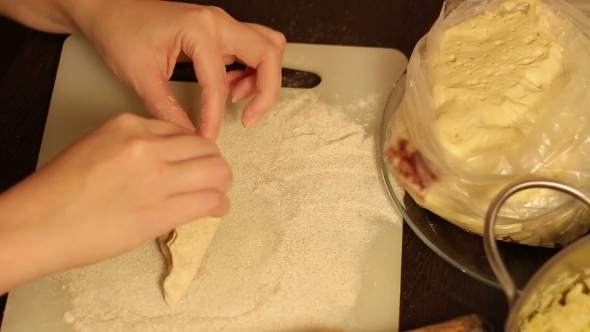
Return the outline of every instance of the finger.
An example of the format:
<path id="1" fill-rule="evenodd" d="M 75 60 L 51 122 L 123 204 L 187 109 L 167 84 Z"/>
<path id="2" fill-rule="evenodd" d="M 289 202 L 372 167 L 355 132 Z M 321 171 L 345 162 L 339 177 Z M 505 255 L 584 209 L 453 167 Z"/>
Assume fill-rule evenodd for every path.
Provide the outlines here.
<path id="1" fill-rule="evenodd" d="M 225 56 L 224 57 L 224 61 L 225 65 L 230 65 L 236 62 L 237 60 L 235 56 L 231 55 L 227 55 Z M 181 52 L 178 57 L 177 60 L 177 62 L 190 62 L 193 60 L 183 52 Z"/>
<path id="2" fill-rule="evenodd" d="M 204 211 L 205 216 L 216 217 L 221 217 L 225 215 L 229 212 L 231 207 L 231 203 L 227 195 L 218 192 L 212 191 L 208 191 L 204 192 L 199 192 L 199 200 L 202 204 L 202 208 Z M 198 217 L 202 218 L 203 216 Z"/>
<path id="3" fill-rule="evenodd" d="M 248 70 L 233 70 L 228 72 L 227 73 L 227 80 L 230 86 L 234 85 L 242 79 L 248 76 L 252 75 L 252 73 L 247 71 Z"/>
<path id="4" fill-rule="evenodd" d="M 215 156 L 196 158 L 182 162 L 168 165 L 164 168 L 165 175 L 162 181 L 163 188 L 165 195 L 175 195 L 190 192 L 206 190 L 216 190 L 222 193 L 227 193 L 231 187 L 232 181 L 232 174 L 228 164 L 220 155 Z"/>
<path id="5" fill-rule="evenodd" d="M 197 78 L 202 89 L 202 99 L 201 124 L 198 133 L 204 137 L 213 140 L 217 138 L 224 112 L 229 88 L 226 77 L 225 66 L 222 53 L 217 43 L 210 39 L 202 38 L 199 44 L 193 41 L 187 41 L 183 48 L 184 52 L 191 57 Z"/>
<path id="6" fill-rule="evenodd" d="M 225 66 L 226 65 L 230 65 L 236 62 L 236 57 L 232 55 L 227 55 L 223 57 Z"/>
<path id="7" fill-rule="evenodd" d="M 155 118 L 169 122 L 185 128 L 194 132 L 195 128 L 193 124 L 184 110 L 176 100 L 168 84 L 168 79 L 158 74 L 154 75 L 142 75 L 143 79 L 134 86 L 139 96 L 143 99 L 147 109 Z"/>
<path id="8" fill-rule="evenodd" d="M 157 147 L 158 154 L 162 159 L 168 163 L 176 163 L 202 157 L 215 156 L 221 155 L 219 149 L 214 142 L 196 135 L 177 135 L 160 141 L 158 148 Z"/>
<path id="9" fill-rule="evenodd" d="M 151 134 L 158 136 L 164 136 L 162 137 L 181 135 L 194 134 L 194 131 L 170 122 L 158 119 L 145 119 L 146 123 L 146 127 Z"/>
<path id="10" fill-rule="evenodd" d="M 121 113 L 111 118 L 102 125 L 98 130 L 105 130 L 110 132 L 127 133 L 148 133 L 155 136 L 160 136 L 167 137 L 165 136 L 183 135 L 195 133 L 187 129 L 165 121 L 157 119 L 147 118 L 130 113 Z"/>
<path id="11" fill-rule="evenodd" d="M 257 67 L 257 71 L 255 88 L 251 88 L 248 90 L 255 90 L 255 97 L 245 106 L 242 116 L 242 122 L 244 126 L 248 128 L 254 126 L 271 108 L 277 101 L 279 96 L 282 78 L 281 75 L 281 65 L 276 56 L 270 56 L 266 59 L 261 61 Z"/>
<path id="12" fill-rule="evenodd" d="M 187 197 L 187 202 L 192 201 L 194 205 L 199 205 L 197 210 L 200 215 L 197 216 L 197 218 L 201 218 L 210 216 L 215 217 L 220 217 L 228 213 L 231 205 L 229 198 L 223 193 L 213 190 L 207 190 L 205 191 L 201 191 L 194 193 L 180 195 L 178 196 L 191 195 L 193 196 L 193 198 Z"/>
<path id="13" fill-rule="evenodd" d="M 256 83 L 257 83 L 257 74 L 253 74 L 242 78 L 234 84 L 232 95 L 232 102 L 238 102 L 246 99 L 254 95 L 257 91 Z"/>
<path id="14" fill-rule="evenodd" d="M 241 38 L 234 41 L 234 54 L 248 66 L 256 69 L 257 74 L 256 89 L 256 95 L 243 111 L 242 122 L 246 127 L 250 127 L 257 123 L 262 116 L 271 108 L 278 99 L 282 78 L 281 73 L 284 48 L 277 44 L 279 38 L 273 37 L 277 40 L 271 40 L 257 31 L 261 28 L 253 24 L 250 31 L 253 33 L 247 38 Z M 252 45 L 260 45 L 253 49 Z"/>
<path id="15" fill-rule="evenodd" d="M 286 45 L 286 41 L 285 36 L 281 33 L 275 30 L 269 28 L 265 26 L 253 23 L 245 23 L 254 30 L 262 35 L 271 41 L 280 48 L 284 50 Z"/>

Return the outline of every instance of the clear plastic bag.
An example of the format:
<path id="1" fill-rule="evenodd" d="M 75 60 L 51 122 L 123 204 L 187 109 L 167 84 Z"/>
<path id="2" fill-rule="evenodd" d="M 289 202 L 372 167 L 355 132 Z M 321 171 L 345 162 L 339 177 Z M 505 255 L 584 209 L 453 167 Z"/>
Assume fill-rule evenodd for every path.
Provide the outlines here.
<path id="1" fill-rule="evenodd" d="M 585 0 L 521 0 L 515 1 L 495 0 L 448 0 L 431 30 L 417 44 L 410 58 L 407 73 L 406 93 L 390 125 L 387 160 L 390 172 L 406 189 L 418 204 L 468 231 L 481 234 L 486 211 L 493 196 L 502 188 L 512 181 L 526 177 L 542 176 L 566 181 L 584 191 L 590 192 L 590 44 L 588 37 L 590 30 L 590 4 Z M 488 140 L 495 142 L 495 147 L 465 156 L 452 153 L 441 132 L 442 116 L 434 101 L 433 61 L 442 57 L 441 42 L 449 28 L 476 16 L 495 11 L 501 15 L 516 11 L 527 13 L 533 10 L 546 10 L 552 29 L 552 41 L 562 52 L 563 75 L 558 77 L 561 81 L 546 88 L 556 92 L 537 109 L 538 116 L 525 115 L 513 119 L 509 108 L 500 107 L 488 116 L 488 124 L 476 129 L 481 132 L 489 131 Z M 566 195 L 545 189 L 532 189 L 513 196 L 500 211 L 496 231 L 499 239 L 528 245 L 550 247 L 567 245 L 590 229 L 590 210 Z M 507 148 L 502 148 L 504 137 L 507 143 Z M 526 123 L 517 128 L 518 121 Z M 486 56 L 483 52 L 473 57 Z M 510 131 L 510 136 L 501 136 Z"/>

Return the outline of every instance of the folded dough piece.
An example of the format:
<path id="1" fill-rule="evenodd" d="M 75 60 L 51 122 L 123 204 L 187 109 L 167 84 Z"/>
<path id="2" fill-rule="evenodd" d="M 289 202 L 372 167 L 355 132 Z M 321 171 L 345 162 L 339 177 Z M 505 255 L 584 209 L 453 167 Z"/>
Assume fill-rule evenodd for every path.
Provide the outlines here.
<path id="1" fill-rule="evenodd" d="M 172 232 L 158 239 L 159 247 L 166 259 L 167 265 L 167 275 L 163 283 L 164 298 L 168 305 L 172 306 L 176 304 L 183 298 L 199 268 L 203 257 L 210 244 L 213 237 L 219 225 L 220 219 L 210 217 L 197 220 L 183 225 L 177 228 Z"/>

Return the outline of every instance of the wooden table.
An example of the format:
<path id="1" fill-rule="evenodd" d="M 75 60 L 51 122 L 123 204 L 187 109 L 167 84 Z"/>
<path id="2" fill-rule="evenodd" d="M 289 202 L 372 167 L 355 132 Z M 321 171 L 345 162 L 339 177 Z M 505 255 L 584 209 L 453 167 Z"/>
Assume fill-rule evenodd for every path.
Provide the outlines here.
<path id="1" fill-rule="evenodd" d="M 382 1 L 336 0 L 279 1 L 267 0 L 207 0 L 199 3 L 220 6 L 238 20 L 259 23 L 283 32 L 290 42 L 364 46 L 397 48 L 409 57 L 415 44 L 428 30 L 439 14 L 443 0 L 394 0 Z M 0 148 L 0 191 L 5 190 L 34 171 L 39 150 L 64 36 L 46 34 L 30 30 L 5 19 L 0 19 Z M 453 267 L 435 254 L 416 236 L 408 226 L 404 224 L 401 294 L 400 330 L 412 329 L 470 313 L 481 314 L 492 322 L 496 331 L 501 331 L 507 310 L 506 302 L 502 292 L 479 282 Z M 0 321 L 4 305 L 5 297 L 0 297 Z"/>

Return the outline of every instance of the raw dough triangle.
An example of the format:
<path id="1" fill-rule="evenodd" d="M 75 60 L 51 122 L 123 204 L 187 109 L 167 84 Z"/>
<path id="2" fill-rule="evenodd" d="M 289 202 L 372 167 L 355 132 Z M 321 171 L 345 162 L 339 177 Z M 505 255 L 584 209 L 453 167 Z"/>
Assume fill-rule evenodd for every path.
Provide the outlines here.
<path id="1" fill-rule="evenodd" d="M 220 219 L 210 217 L 201 219 L 182 225 L 167 235 L 159 238 L 158 242 L 161 250 L 166 259 L 167 265 L 167 275 L 163 283 L 164 300 L 171 306 L 176 304 L 183 298 L 199 268 L 203 257 L 218 227 Z"/>

